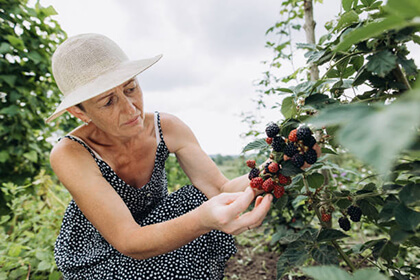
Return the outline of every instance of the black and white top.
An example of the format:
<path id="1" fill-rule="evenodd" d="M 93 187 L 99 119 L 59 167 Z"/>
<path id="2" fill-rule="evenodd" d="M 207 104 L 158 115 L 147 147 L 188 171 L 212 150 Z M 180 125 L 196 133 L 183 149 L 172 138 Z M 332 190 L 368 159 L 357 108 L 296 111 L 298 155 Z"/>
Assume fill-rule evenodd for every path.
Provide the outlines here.
<path id="1" fill-rule="evenodd" d="M 224 270 L 226 262 L 236 251 L 232 236 L 219 231 L 214 230 L 171 252 L 143 260 L 137 260 L 122 254 L 110 245 L 87 219 L 72 199 L 66 210 L 59 235 L 55 244 L 55 258 L 58 268 L 63 273 L 64 279 L 119 279 L 123 280 L 134 279 L 223 279 Z M 182 215 L 194 209 L 207 200 L 206 196 L 192 185 L 185 186 L 177 191 L 168 195 L 165 162 L 169 153 L 164 141 L 158 112 L 155 116 L 155 127 L 158 144 L 152 176 L 149 182 L 141 188 L 134 188 L 124 182 L 98 154 L 80 139 L 70 135 L 66 137 L 81 144 L 88 150 L 95 160 L 103 176 L 113 187 L 123 200 L 139 225 L 144 226 L 169 220 Z"/>

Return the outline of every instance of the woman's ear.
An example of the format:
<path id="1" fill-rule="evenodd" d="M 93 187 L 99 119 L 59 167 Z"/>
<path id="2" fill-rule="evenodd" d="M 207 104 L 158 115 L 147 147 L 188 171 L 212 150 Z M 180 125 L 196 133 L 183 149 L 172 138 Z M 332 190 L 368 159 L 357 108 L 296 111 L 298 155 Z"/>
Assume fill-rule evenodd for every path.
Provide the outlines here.
<path id="1" fill-rule="evenodd" d="M 74 116 L 79 119 L 83 122 L 86 123 L 90 121 L 89 117 L 86 114 L 86 113 L 76 106 L 72 106 L 72 107 L 66 109 L 68 112 Z"/>

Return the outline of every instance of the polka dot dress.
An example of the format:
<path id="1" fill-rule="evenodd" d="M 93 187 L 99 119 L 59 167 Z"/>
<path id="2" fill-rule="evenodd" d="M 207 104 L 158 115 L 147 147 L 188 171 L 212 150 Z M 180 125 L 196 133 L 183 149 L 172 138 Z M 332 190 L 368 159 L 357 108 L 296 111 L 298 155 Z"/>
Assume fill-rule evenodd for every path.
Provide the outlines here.
<path id="1" fill-rule="evenodd" d="M 226 262 L 236 251 L 232 236 L 219 231 L 214 230 L 194 240 L 188 244 L 174 251 L 144 260 L 137 260 L 122 254 L 110 245 L 87 219 L 72 199 L 66 210 L 60 232 L 55 244 L 55 259 L 58 267 L 65 279 L 165 279 L 223 279 L 224 270 Z M 182 215 L 194 209 L 207 200 L 204 194 L 190 184 L 168 195 L 166 174 L 164 168 L 169 152 L 164 142 L 158 112 L 155 117 L 160 139 L 157 149 L 154 168 L 151 179 L 146 185 L 139 189 L 130 186 L 118 177 L 108 164 L 101 159 L 92 149 L 79 139 L 69 135 L 64 136 L 83 145 L 92 155 L 101 171 L 103 176 L 113 187 L 123 200 L 139 225 L 144 226 L 169 220 Z"/>

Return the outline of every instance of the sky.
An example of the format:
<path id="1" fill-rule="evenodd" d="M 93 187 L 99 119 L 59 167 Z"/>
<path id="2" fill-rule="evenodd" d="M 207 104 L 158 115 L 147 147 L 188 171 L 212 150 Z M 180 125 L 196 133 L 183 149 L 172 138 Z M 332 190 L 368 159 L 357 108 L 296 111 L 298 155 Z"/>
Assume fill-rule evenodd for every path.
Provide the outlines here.
<path id="1" fill-rule="evenodd" d="M 118 43 L 131 59 L 141 59 L 163 54 L 163 58 L 155 65 L 138 76 L 143 93 L 146 111 L 155 111 L 166 112 L 177 116 L 191 128 L 206 154 L 238 155 L 251 139 L 244 139 L 239 136 L 248 130 L 248 125 L 242 122 L 241 112 L 254 112 L 261 118 L 260 131 L 270 121 L 279 121 L 282 117 L 281 112 L 274 110 L 263 110 L 257 113 L 255 100 L 258 96 L 256 84 L 268 69 L 262 62 L 273 58 L 273 52 L 265 47 L 266 41 L 274 39 L 264 33 L 280 19 L 279 13 L 281 1 L 275 0 L 235 0 L 208 0 L 204 1 L 170 0 L 157 0 L 153 1 L 139 0 L 74 0 L 70 1 L 58 0 L 40 0 L 43 6 L 53 5 L 59 15 L 54 16 L 68 36 L 84 33 L 102 33 Z M 317 29 L 321 30 L 325 20 L 330 20 L 339 12 L 341 0 L 324 0 L 323 6 L 315 5 L 315 18 Z M 296 41 L 304 42 L 304 29 L 296 37 Z M 289 74 L 290 70 L 285 68 L 284 72 Z"/>

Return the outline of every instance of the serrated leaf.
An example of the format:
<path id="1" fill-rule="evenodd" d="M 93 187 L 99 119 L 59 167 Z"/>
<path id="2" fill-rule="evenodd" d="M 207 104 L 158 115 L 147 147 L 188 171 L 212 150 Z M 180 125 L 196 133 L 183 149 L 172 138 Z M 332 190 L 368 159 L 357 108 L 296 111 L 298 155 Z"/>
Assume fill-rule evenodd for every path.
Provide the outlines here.
<path id="1" fill-rule="evenodd" d="M 315 261 L 322 265 L 338 265 L 339 261 L 337 251 L 333 246 L 325 244 L 321 244 L 318 248 L 314 248 L 311 253 L 311 254 Z"/>
<path id="2" fill-rule="evenodd" d="M 386 222 L 393 218 L 394 217 L 394 213 L 395 207 L 399 205 L 399 202 L 391 201 L 389 202 L 387 202 L 382 208 L 380 214 L 379 212 L 379 217 L 378 222 Z"/>
<path id="3" fill-rule="evenodd" d="M 384 77 L 395 68 L 396 68 L 397 64 L 397 57 L 389 51 L 385 50 L 378 53 L 371 55 L 367 57 L 368 62 L 366 66 L 366 69 L 371 72 L 379 76 L 380 77 Z"/>
<path id="4" fill-rule="evenodd" d="M 319 234 L 317 238 L 317 241 L 320 242 L 330 241 L 344 238 L 348 237 L 350 237 L 341 231 L 333 229 L 322 229 Z"/>
<path id="5" fill-rule="evenodd" d="M 386 276 L 382 274 L 377 270 L 372 268 L 363 268 L 365 269 L 360 269 L 356 271 L 353 275 L 353 280 L 387 280 L 390 279 Z"/>
<path id="6" fill-rule="evenodd" d="M 288 201 L 288 197 L 287 195 L 283 195 L 281 198 L 277 199 L 277 200 L 275 204 L 276 209 L 280 211 L 284 210 L 283 209 L 286 205 Z"/>
<path id="7" fill-rule="evenodd" d="M 293 117 L 296 113 L 297 112 L 296 107 L 296 103 L 295 105 L 293 96 L 290 96 L 283 99 L 281 107 L 281 112 L 285 118 L 289 118 Z"/>
<path id="8" fill-rule="evenodd" d="M 304 242 L 297 241 L 290 244 L 286 249 L 280 256 L 277 263 L 277 279 L 279 279 L 286 273 L 291 269 L 295 267 L 303 264 L 309 257 L 309 255 Z"/>
<path id="9" fill-rule="evenodd" d="M 342 0 L 341 3 L 342 1 L 342 6 L 344 10 L 345 12 L 346 10 L 346 12 L 350 10 L 353 4 L 354 0 Z"/>
<path id="10" fill-rule="evenodd" d="M 324 177 L 322 174 L 318 173 L 315 173 L 311 174 L 306 177 L 308 184 L 310 188 L 316 189 L 320 187 L 321 187 L 324 182 Z"/>
<path id="11" fill-rule="evenodd" d="M 337 201 L 336 204 L 340 209 L 346 209 L 353 203 L 350 200 L 346 199 L 341 199 Z"/>
<path id="12" fill-rule="evenodd" d="M 269 147 L 265 140 L 266 139 L 259 139 L 257 140 L 247 144 L 242 151 L 242 153 L 256 149 L 260 149 L 267 148 Z"/>
<path id="13" fill-rule="evenodd" d="M 392 262 L 393 257 L 394 258 L 398 255 L 399 245 L 396 245 L 394 244 L 390 241 L 388 241 L 383 248 L 380 255 L 381 257 L 389 262 Z"/>
<path id="14" fill-rule="evenodd" d="M 357 202 L 358 206 L 361 208 L 363 215 L 367 216 L 367 217 L 376 221 L 379 217 L 379 213 L 377 209 L 367 200 L 366 199 L 362 199 Z"/>
<path id="15" fill-rule="evenodd" d="M 415 211 L 407 207 L 403 204 L 401 202 L 395 209 L 395 218 L 397 222 L 401 227 L 403 230 L 414 231 L 419 224 L 420 222 L 420 212 Z"/>
<path id="16" fill-rule="evenodd" d="M 415 203 L 420 201 L 420 184 L 411 183 L 407 185 L 399 192 L 399 197 L 401 201 L 402 202 L 406 205 L 408 206 Z"/>
<path id="17" fill-rule="evenodd" d="M 312 277 L 316 280 L 324 280 L 328 279 L 341 280 L 354 280 L 350 274 L 336 266 L 318 266 L 314 267 L 302 267 L 301 270 L 307 275 Z"/>
<path id="18" fill-rule="evenodd" d="M 335 30 L 341 30 L 346 27 L 358 21 L 359 20 L 359 16 L 358 15 L 354 10 L 350 10 L 341 15 L 340 19 L 339 19 L 336 28 L 335 26 Z"/>
<path id="19" fill-rule="evenodd" d="M 290 159 L 281 163 L 282 168 L 279 172 L 285 176 L 294 176 L 300 173 L 303 173 L 304 171 L 294 165 L 293 164 Z"/>
<path id="20" fill-rule="evenodd" d="M 413 59 L 398 59 L 398 64 L 399 62 L 405 71 L 407 75 L 416 75 L 418 71 L 417 68 L 417 67 Z"/>

